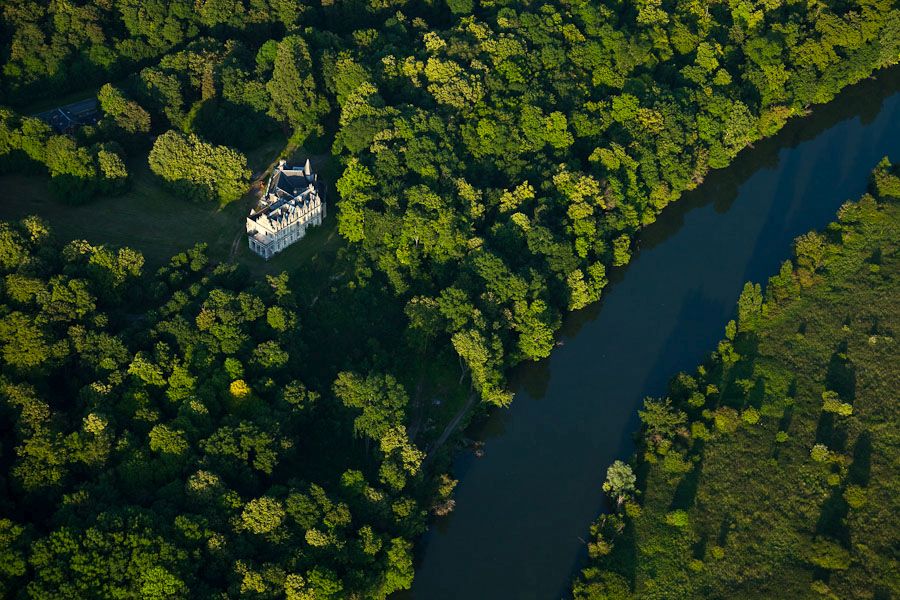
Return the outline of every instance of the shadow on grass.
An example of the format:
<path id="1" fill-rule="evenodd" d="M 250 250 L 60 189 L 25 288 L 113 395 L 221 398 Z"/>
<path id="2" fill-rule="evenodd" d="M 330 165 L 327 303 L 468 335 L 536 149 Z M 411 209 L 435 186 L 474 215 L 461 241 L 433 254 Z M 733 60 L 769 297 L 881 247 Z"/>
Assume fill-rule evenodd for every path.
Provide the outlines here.
<path id="1" fill-rule="evenodd" d="M 721 547 L 725 547 L 732 526 L 734 522 L 733 518 L 729 515 L 725 515 L 721 521 L 717 537 L 717 546 Z"/>
<path id="2" fill-rule="evenodd" d="M 847 342 L 842 342 L 839 347 L 831 356 L 827 370 L 825 384 L 827 389 L 837 392 L 843 401 L 851 404 L 855 400 L 856 392 L 856 375 L 855 368 L 851 361 L 846 357 L 847 347 Z"/>
<path id="3" fill-rule="evenodd" d="M 609 570 L 613 571 L 623 576 L 633 590 L 636 584 L 637 564 L 637 539 L 634 522 L 629 520 L 621 534 L 616 538 L 614 550 L 610 556 L 609 565 Z"/>
<path id="4" fill-rule="evenodd" d="M 835 418 L 833 413 L 822 411 L 820 414 L 817 424 L 815 436 L 815 440 L 816 444 L 823 444 L 830 448 L 834 448 L 832 441 L 834 437 L 835 423 Z"/>
<path id="5" fill-rule="evenodd" d="M 236 147 L 244 153 L 253 150 L 261 145 L 279 129 L 278 123 L 268 116 L 256 111 L 245 105 L 239 105 L 222 98 L 215 98 L 205 101 L 194 118 L 193 127 L 204 137 L 212 143 Z"/>
<path id="6" fill-rule="evenodd" d="M 759 377 L 755 382 L 753 388 L 751 389 L 747 399 L 747 405 L 758 410 L 762 407 L 766 392 L 766 387 L 765 380 Z"/>
<path id="7" fill-rule="evenodd" d="M 683 477 L 676 487 L 669 510 L 675 510 L 680 509 L 687 510 L 694 506 L 698 489 L 704 461 L 700 460 L 694 464 L 694 468 Z"/>
<path id="8" fill-rule="evenodd" d="M 815 528 L 816 534 L 829 536 L 839 541 L 846 547 L 850 548 L 850 532 L 845 523 L 849 508 L 843 497 L 843 487 L 835 487 L 828 499 L 823 503 L 817 523 Z"/>
<path id="9" fill-rule="evenodd" d="M 866 486 L 869 484 L 871 469 L 871 457 L 873 449 L 872 441 L 870 432 L 864 431 L 858 435 L 856 442 L 854 445 L 853 459 L 848 471 L 847 479 L 848 483 L 860 486 Z"/>

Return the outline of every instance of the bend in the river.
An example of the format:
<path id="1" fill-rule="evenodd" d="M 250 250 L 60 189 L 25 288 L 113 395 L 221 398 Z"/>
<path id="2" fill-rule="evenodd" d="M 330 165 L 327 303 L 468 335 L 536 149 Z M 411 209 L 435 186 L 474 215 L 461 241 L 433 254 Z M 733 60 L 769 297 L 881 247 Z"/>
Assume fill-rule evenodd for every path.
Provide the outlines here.
<path id="1" fill-rule="evenodd" d="M 745 280 L 765 281 L 789 255 L 794 237 L 830 222 L 841 203 L 864 192 L 870 170 L 884 154 L 900 160 L 900 70 L 894 69 L 845 91 L 831 104 L 815 108 L 811 116 L 789 123 L 781 133 L 742 153 L 730 168 L 711 173 L 704 184 L 664 211 L 659 221 L 641 234 L 639 251 L 626 269 L 616 271 L 601 303 L 569 317 L 562 333 L 565 344 L 547 360 L 518 369 L 514 377 L 515 401 L 508 411 L 496 411 L 471 434 L 486 442 L 483 459 L 464 453 L 455 462 L 457 509 L 450 517 L 438 521 L 422 541 L 422 559 L 411 596 L 418 600 L 549 599 L 566 596 L 571 577 L 587 556 L 581 538 L 604 507 L 600 486 L 608 464 L 631 453 L 631 434 L 637 425 L 636 410 L 644 396 L 663 394 L 669 377 L 698 363 L 720 338 Z"/>

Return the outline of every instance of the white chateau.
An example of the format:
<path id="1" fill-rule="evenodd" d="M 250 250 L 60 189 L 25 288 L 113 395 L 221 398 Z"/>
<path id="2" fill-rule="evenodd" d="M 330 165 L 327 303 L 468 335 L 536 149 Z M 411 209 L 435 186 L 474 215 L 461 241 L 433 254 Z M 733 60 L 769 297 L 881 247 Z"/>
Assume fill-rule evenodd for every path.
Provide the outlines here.
<path id="1" fill-rule="evenodd" d="M 286 161 L 281 160 L 271 175 L 265 193 L 257 207 L 251 210 L 246 222 L 249 246 L 251 250 L 267 260 L 304 236 L 308 227 L 321 224 L 325 217 L 325 200 L 320 198 L 317 175 L 312 173 L 308 158 L 304 167 L 287 168 Z"/>

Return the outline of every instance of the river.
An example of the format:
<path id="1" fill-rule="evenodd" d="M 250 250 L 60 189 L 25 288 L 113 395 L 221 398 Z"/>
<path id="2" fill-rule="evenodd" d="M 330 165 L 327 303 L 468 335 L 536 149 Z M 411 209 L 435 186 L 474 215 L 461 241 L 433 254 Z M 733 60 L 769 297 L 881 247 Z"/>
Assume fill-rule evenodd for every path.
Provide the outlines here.
<path id="1" fill-rule="evenodd" d="M 569 316 L 560 335 L 564 343 L 549 359 L 517 368 L 512 377 L 516 397 L 510 409 L 495 411 L 468 434 L 485 442 L 483 459 L 462 452 L 454 462 L 454 474 L 458 479 L 456 512 L 436 522 L 421 541 L 416 579 L 410 596 L 416 600 L 485 599 L 547 600 L 567 596 L 571 578 L 585 564 L 587 527 L 605 507 L 601 487 L 607 466 L 617 458 L 625 459 L 633 452 L 632 433 L 638 425 L 636 412 L 644 396 L 665 394 L 666 382 L 680 370 L 692 370 L 721 338 L 745 280 L 764 282 L 790 254 L 794 237 L 828 224 L 843 201 L 856 198 L 865 190 L 870 170 L 884 154 L 900 161 L 900 69 L 894 68 L 843 92 L 830 104 L 814 108 L 812 115 L 789 123 L 778 135 L 742 152 L 730 167 L 711 173 L 702 185 L 665 210 L 658 221 L 643 232 L 631 265 L 611 273 L 611 283 L 600 303 Z"/>

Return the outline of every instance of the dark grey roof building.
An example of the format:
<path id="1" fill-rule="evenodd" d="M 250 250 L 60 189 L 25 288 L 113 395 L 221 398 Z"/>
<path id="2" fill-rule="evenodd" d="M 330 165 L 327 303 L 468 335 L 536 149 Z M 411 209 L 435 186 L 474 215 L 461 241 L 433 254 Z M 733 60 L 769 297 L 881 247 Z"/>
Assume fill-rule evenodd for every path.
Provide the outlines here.
<path id="1" fill-rule="evenodd" d="M 308 159 L 303 168 L 286 166 L 286 162 L 282 159 L 273 171 L 262 199 L 258 205 L 250 212 L 246 223 L 249 247 L 266 260 L 303 237 L 310 226 L 320 225 L 325 217 L 325 204 L 319 193 L 319 182 L 316 174 L 312 172 Z"/>

